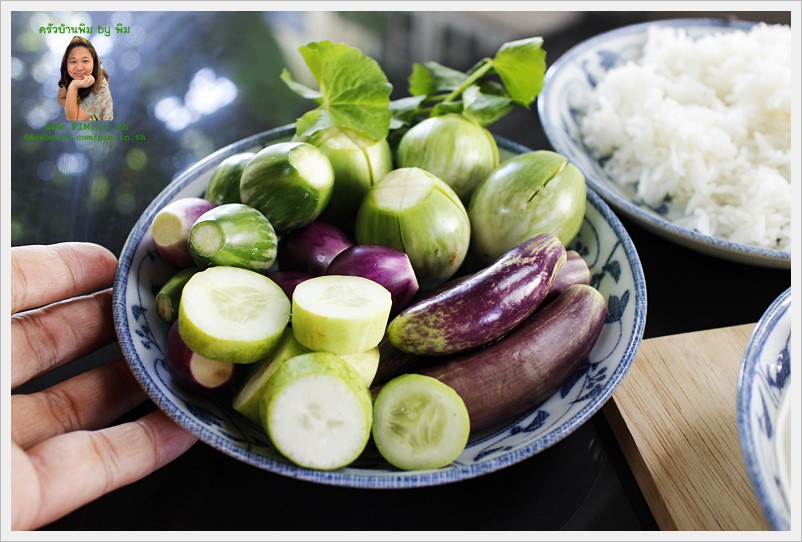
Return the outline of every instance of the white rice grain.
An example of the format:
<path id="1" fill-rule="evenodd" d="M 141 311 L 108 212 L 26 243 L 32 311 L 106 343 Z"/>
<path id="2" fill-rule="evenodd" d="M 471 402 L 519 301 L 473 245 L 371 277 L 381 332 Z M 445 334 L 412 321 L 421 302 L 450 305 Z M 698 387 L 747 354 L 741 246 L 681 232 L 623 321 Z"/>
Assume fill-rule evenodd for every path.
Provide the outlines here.
<path id="1" fill-rule="evenodd" d="M 616 183 L 633 186 L 640 201 L 655 208 L 668 204 L 669 218 L 678 224 L 705 234 L 760 247 L 784 250 L 790 249 L 791 209 L 791 34 L 788 26 L 759 24 L 750 30 L 713 34 L 693 39 L 682 29 L 655 26 L 650 28 L 641 59 L 610 70 L 594 91 L 579 127 L 585 144 L 597 158 L 605 158 L 604 170 Z"/>

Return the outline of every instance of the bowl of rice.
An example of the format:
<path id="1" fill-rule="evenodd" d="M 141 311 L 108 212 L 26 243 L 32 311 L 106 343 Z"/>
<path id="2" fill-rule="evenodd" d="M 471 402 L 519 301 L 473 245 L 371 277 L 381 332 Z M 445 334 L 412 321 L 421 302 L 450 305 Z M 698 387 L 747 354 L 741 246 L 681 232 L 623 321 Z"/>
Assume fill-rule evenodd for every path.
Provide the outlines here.
<path id="1" fill-rule="evenodd" d="M 703 19 L 671 19 L 631 25 L 594 36 L 567 51 L 547 71 L 544 89 L 538 99 L 538 114 L 551 146 L 582 170 L 590 186 L 616 210 L 651 231 L 688 248 L 736 262 L 767 267 L 791 269 L 791 160 L 792 46 L 790 26 L 707 18 Z"/>

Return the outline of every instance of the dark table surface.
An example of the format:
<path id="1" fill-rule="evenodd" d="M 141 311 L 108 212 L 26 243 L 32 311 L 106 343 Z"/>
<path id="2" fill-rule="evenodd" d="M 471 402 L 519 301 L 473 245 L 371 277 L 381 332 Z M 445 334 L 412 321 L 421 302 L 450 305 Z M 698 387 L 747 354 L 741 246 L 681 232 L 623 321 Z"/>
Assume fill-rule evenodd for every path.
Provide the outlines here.
<path id="1" fill-rule="evenodd" d="M 262 530 L 292 531 L 409 530 L 655 530 L 657 526 L 601 411 L 572 434 L 536 456 L 501 471 L 470 480 L 431 488 L 381 491 L 328 487 L 292 479 L 254 468 L 200 443 L 175 461 L 145 479 L 103 497 L 46 527 L 50 530 L 211 530 L 215 531 Z M 791 272 L 740 264 L 722 260 L 676 245 L 621 217 L 639 253 L 647 283 L 648 309 L 644 338 L 756 322 L 774 299 L 791 285 Z M 119 254 L 128 232 L 145 206 L 169 181 L 169 177 L 153 182 L 134 172 L 134 182 L 144 186 L 127 207 L 119 194 L 112 222 L 88 205 L 81 208 L 81 218 L 70 222 L 71 227 L 54 227 L 43 218 L 23 226 L 13 223 L 12 245 L 77 240 L 101 242 Z M 660 18 L 660 13 L 578 13 L 552 32 L 544 32 L 550 63 L 575 44 L 592 35 L 625 24 Z M 511 115 L 492 127 L 492 131 L 534 149 L 550 149 L 534 111 Z M 177 152 L 163 170 L 176 172 L 215 148 L 264 129 L 245 124 L 240 133 L 230 127 L 221 140 L 212 139 L 181 154 Z M 12 220 L 19 222 L 26 204 L 45 188 L 23 183 L 24 165 L 13 155 Z M 119 352 L 115 344 L 19 391 L 31 391 L 92 365 L 105 362 Z M 76 209 L 75 191 L 50 192 L 55 209 Z M 734 14 L 746 18 L 773 21 L 784 14 Z M 406 39 L 416 40 L 412 18 L 397 14 L 408 26 Z M 154 408 L 149 401 L 123 419 L 133 419 Z M 131 159 L 131 150 L 117 147 L 110 152 Z M 148 154 L 160 152 L 154 144 L 141 146 Z M 146 14 L 131 17 L 129 24 L 134 28 Z M 276 125 L 292 121 L 294 117 L 276 117 Z M 186 132 L 176 131 L 172 138 L 194 137 Z M 152 117 L 155 113 L 152 105 L 144 110 Z M 273 22 L 273 28 L 291 22 Z M 194 53 L 203 56 L 203 48 Z"/>

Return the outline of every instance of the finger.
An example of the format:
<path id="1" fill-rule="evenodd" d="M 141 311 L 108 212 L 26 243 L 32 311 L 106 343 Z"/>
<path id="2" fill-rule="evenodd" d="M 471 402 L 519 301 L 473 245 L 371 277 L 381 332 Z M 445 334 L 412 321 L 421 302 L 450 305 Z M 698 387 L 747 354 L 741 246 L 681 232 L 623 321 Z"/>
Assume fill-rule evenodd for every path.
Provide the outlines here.
<path id="1" fill-rule="evenodd" d="M 122 358 L 114 362 L 96 368 L 71 378 L 43 391 L 27 395 L 12 395 L 11 400 L 11 427 L 12 441 L 26 449 L 48 438 L 61 434 L 82 429 L 98 429 L 106 426 L 145 400 L 145 394 Z"/>
<path id="2" fill-rule="evenodd" d="M 196 442 L 197 438 L 180 427 L 160 411 L 155 411 L 138 420 L 97 431 L 81 431 L 64 434 L 42 442 L 30 449 L 26 458 L 16 451 L 12 456 L 12 461 L 20 463 L 19 469 L 15 463 L 11 467 L 12 482 L 12 529 L 35 529 L 47 524 L 92 501 L 114 490 L 139 480 L 178 457 Z"/>
<path id="3" fill-rule="evenodd" d="M 112 283 L 117 264 L 116 258 L 107 248 L 91 243 L 70 242 L 51 245 L 30 245 L 11 248 L 11 301 L 12 314 L 22 310 L 34 308 L 96 290 Z"/>
<path id="4" fill-rule="evenodd" d="M 16 314 L 11 318 L 11 383 L 12 389 L 45 372 L 50 369 L 77 359 L 113 342 L 116 338 L 113 322 L 111 288 L 90 295 L 78 297 L 38 309 Z"/>

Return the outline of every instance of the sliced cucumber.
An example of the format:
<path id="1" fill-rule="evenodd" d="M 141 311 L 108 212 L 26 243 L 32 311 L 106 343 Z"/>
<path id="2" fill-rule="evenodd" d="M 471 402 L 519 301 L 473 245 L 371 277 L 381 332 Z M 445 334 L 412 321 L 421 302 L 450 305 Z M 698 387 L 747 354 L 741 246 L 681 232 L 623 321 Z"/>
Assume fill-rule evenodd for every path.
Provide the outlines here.
<path id="1" fill-rule="evenodd" d="M 323 470 L 337 469 L 353 462 L 363 451 L 370 437 L 372 418 L 371 392 L 362 383 L 360 377 L 352 367 L 336 355 L 322 352 L 313 352 L 291 358 L 280 364 L 268 383 L 261 407 L 261 413 L 265 430 L 280 453 L 299 466 Z"/>
<path id="2" fill-rule="evenodd" d="M 339 356 L 355 369 L 360 375 L 365 386 L 370 387 L 377 373 L 380 360 L 380 349 L 376 347 L 366 351 L 352 354 L 339 354 Z"/>
<path id="3" fill-rule="evenodd" d="M 395 378 L 383 386 L 374 401 L 373 440 L 380 454 L 391 464 L 400 469 L 407 470 L 440 468 L 448 465 L 456 459 L 466 446 L 470 431 L 470 422 L 467 409 L 461 397 L 450 387 L 432 377 L 415 374 L 406 374 Z"/>
<path id="4" fill-rule="evenodd" d="M 260 415 L 260 405 L 269 380 L 273 375 L 280 364 L 288 359 L 304 353 L 308 353 L 311 351 L 303 346 L 294 338 L 292 331 L 288 326 L 284 332 L 276 348 L 269 356 L 253 365 L 252 371 L 235 395 L 232 404 L 233 408 L 256 423 L 263 424 Z"/>
<path id="5" fill-rule="evenodd" d="M 232 266 L 265 273 L 276 261 L 278 240 L 275 230 L 267 218 L 257 210 L 247 205 L 239 203 L 231 203 L 218 206 L 199 217 L 193 225 L 189 234 L 189 252 L 198 267 L 205 268 L 213 265 Z"/>
<path id="6" fill-rule="evenodd" d="M 304 281 L 295 288 L 292 301 L 292 326 L 295 337 L 300 343 L 314 351 L 322 351 L 338 354 L 352 354 L 366 351 L 376 347 L 384 336 L 392 304 L 391 293 L 378 283 L 362 277 L 339 275 L 325 275 Z"/>
<path id="7" fill-rule="evenodd" d="M 259 151 L 246 165 L 242 173 L 240 184 L 240 196 L 243 203 L 253 206 L 264 214 L 278 231 L 285 232 L 300 228 L 314 221 L 321 213 L 330 201 L 334 184 L 334 172 L 330 160 L 320 149 L 308 143 L 295 141 L 275 143 Z"/>
<path id="8" fill-rule="evenodd" d="M 245 269 L 226 266 L 216 266 L 197 273 L 184 286 L 178 314 L 179 333 L 191 351 L 208 358 L 235 363 L 253 363 L 267 357 L 276 346 L 288 324 L 291 305 L 288 298 L 277 284 L 262 274 Z"/>

